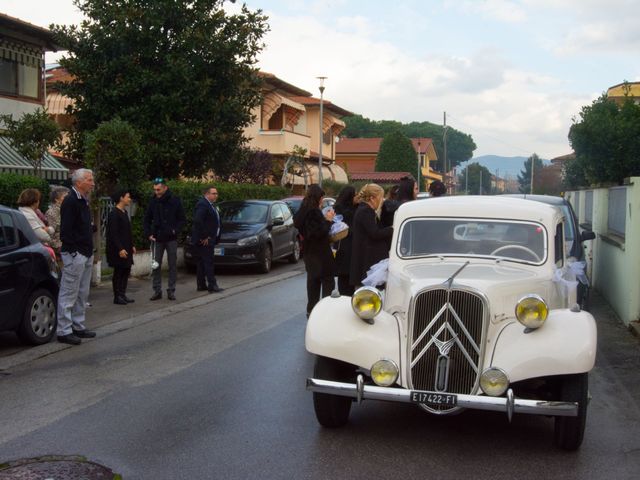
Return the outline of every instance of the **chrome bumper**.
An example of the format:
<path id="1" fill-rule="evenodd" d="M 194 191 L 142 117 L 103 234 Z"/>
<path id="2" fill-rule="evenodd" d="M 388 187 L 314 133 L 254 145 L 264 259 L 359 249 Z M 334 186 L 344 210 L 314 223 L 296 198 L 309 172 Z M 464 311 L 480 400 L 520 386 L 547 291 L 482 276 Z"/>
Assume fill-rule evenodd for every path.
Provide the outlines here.
<path id="1" fill-rule="evenodd" d="M 508 389 L 506 397 L 493 397 L 478 395 L 457 394 L 457 406 L 463 408 L 494 411 L 505 412 L 511 421 L 513 413 L 519 413 L 554 416 L 578 416 L 578 404 L 574 402 L 564 402 L 531 400 L 515 398 L 512 389 Z M 330 381 L 312 378 L 307 379 L 306 389 L 314 392 L 355 398 L 359 403 L 364 399 L 368 399 L 407 403 L 412 403 L 410 398 L 411 390 L 400 388 L 381 387 L 368 385 L 364 385 L 363 377 L 359 374 L 356 384 Z"/>

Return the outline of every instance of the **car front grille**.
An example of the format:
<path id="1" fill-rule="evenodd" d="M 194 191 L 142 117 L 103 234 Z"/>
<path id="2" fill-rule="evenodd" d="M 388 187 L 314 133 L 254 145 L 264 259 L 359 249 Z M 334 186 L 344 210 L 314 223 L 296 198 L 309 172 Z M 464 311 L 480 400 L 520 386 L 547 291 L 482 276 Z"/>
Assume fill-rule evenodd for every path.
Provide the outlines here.
<path id="1" fill-rule="evenodd" d="M 412 389 L 464 394 L 475 393 L 481 368 L 483 337 L 485 329 L 485 303 L 482 297 L 472 292 L 463 290 L 439 288 L 421 292 L 417 296 L 414 303 L 411 331 L 412 344 L 410 350 L 410 384 Z M 421 406 L 434 413 L 446 413 L 456 408 L 446 406 Z"/>

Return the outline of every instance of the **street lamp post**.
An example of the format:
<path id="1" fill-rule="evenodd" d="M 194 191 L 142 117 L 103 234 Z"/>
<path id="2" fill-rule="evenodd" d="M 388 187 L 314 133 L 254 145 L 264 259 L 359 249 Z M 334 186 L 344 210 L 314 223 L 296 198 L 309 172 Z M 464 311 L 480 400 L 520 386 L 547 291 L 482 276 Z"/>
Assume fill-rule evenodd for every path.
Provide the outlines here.
<path id="1" fill-rule="evenodd" d="M 419 139 L 417 143 L 417 147 L 418 153 L 417 151 L 418 169 L 417 176 L 418 192 L 420 192 L 420 185 L 421 167 L 420 148 L 421 143 Z"/>
<path id="2" fill-rule="evenodd" d="M 319 86 L 320 96 L 319 119 L 319 149 L 318 172 L 318 183 L 321 188 L 322 185 L 323 176 L 322 171 L 322 164 L 323 156 L 322 152 L 323 148 L 323 93 L 325 88 L 324 85 L 324 81 L 327 77 L 321 76 L 316 78 L 321 82 Z"/>

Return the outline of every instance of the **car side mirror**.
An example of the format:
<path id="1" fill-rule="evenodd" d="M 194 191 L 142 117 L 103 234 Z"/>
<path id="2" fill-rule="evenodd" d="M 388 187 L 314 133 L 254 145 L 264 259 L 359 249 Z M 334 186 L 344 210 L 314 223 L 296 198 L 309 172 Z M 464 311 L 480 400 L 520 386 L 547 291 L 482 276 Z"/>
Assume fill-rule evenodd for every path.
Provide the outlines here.
<path id="1" fill-rule="evenodd" d="M 275 226 L 279 226 L 284 224 L 284 219 L 280 217 L 273 219 L 273 225 Z"/>
<path id="2" fill-rule="evenodd" d="M 583 230 L 581 233 L 580 237 L 580 241 L 582 242 L 595 239 L 596 237 L 595 233 L 593 231 L 589 230 Z"/>

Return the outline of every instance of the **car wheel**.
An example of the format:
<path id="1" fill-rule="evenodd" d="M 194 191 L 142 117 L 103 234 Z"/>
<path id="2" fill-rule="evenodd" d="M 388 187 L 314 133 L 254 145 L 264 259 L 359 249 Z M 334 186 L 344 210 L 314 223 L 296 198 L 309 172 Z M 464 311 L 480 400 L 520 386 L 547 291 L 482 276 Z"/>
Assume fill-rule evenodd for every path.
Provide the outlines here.
<path id="1" fill-rule="evenodd" d="M 348 421 L 352 400 L 350 397 L 346 397 L 328 394 L 313 392 L 313 399 L 314 409 L 318 421 L 322 426 L 330 428 L 335 428 L 344 426 Z M 352 377 L 355 371 L 349 364 L 333 359 L 316 355 L 314 370 L 314 378 L 336 381 L 354 381 Z"/>
<path id="2" fill-rule="evenodd" d="M 289 263 L 290 263 L 294 264 L 298 262 L 300 258 L 300 246 L 299 242 L 297 238 L 294 238 L 293 246 L 293 250 L 292 253 L 288 258 Z"/>
<path id="3" fill-rule="evenodd" d="M 568 375 L 563 378 L 560 390 L 560 397 L 561 401 L 578 402 L 578 415 L 575 417 L 555 417 L 555 435 L 554 442 L 557 447 L 566 450 L 575 450 L 579 448 L 583 440 L 586 421 L 588 402 L 588 373 Z"/>
<path id="4" fill-rule="evenodd" d="M 57 324 L 56 307 L 55 301 L 53 295 L 47 289 L 36 289 L 30 296 L 27 302 L 22 321 L 17 331 L 17 333 L 21 341 L 28 344 L 37 345 L 43 344 L 49 342 L 55 333 Z"/>
<path id="5" fill-rule="evenodd" d="M 268 273 L 271 269 L 273 257 L 272 249 L 270 245 L 266 244 L 260 257 L 259 270 L 263 273 Z"/>

